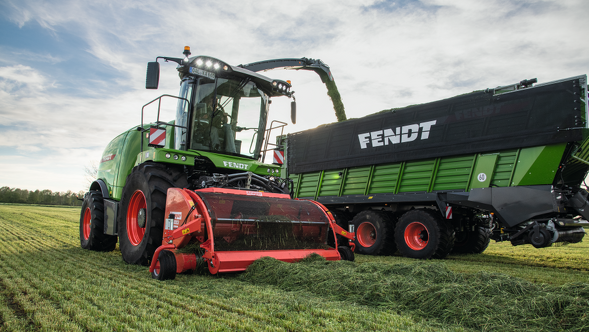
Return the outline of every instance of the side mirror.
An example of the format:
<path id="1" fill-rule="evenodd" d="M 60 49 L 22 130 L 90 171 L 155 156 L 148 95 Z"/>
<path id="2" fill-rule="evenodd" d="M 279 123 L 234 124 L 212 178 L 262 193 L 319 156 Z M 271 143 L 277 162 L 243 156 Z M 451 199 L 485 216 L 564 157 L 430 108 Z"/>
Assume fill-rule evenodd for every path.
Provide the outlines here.
<path id="1" fill-rule="evenodd" d="M 146 80 L 146 89 L 158 89 L 159 81 L 160 64 L 157 61 L 155 62 L 148 62 Z"/>
<path id="2" fill-rule="evenodd" d="M 293 124 L 296 124 L 296 101 L 292 101 L 291 104 L 291 120 Z"/>

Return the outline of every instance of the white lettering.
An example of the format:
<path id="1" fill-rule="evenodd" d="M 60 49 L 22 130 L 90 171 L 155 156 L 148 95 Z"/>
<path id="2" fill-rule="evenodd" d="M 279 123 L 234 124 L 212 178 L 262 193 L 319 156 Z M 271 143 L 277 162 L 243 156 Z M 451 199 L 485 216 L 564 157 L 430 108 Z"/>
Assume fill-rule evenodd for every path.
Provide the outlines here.
<path id="1" fill-rule="evenodd" d="M 437 122 L 437 120 L 432 120 L 430 121 L 422 122 L 418 124 L 411 124 L 400 127 L 396 127 L 396 130 L 389 128 L 382 130 L 359 134 L 358 137 L 361 149 L 366 149 L 370 143 L 374 147 L 378 147 L 391 144 L 396 144 L 414 141 L 419 138 L 422 140 L 428 139 L 431 129 Z"/>
<path id="2" fill-rule="evenodd" d="M 367 144 L 370 143 L 369 138 L 370 134 L 368 133 L 363 133 L 365 134 L 360 134 L 358 135 L 361 147 L 361 149 L 363 149 L 367 148 Z"/>
<path id="3" fill-rule="evenodd" d="M 233 162 L 223 161 L 223 163 L 225 167 L 229 167 L 238 169 L 242 169 L 247 170 L 249 166 L 248 164 L 237 163 Z"/>
<path id="4" fill-rule="evenodd" d="M 400 127 L 397 127 L 396 130 L 397 134 L 391 129 L 385 129 L 384 132 L 384 141 L 385 145 L 388 145 L 389 141 L 393 144 L 397 144 L 400 143 L 400 137 L 401 131 Z"/>
<path id="5" fill-rule="evenodd" d="M 402 128 L 401 142 L 408 142 L 413 141 L 418 138 L 419 129 L 419 125 L 415 124 L 404 126 Z"/>
<path id="6" fill-rule="evenodd" d="M 420 123 L 420 126 L 422 129 L 421 139 L 428 139 L 429 137 L 429 132 L 432 126 L 436 124 L 437 120 L 432 120 L 434 121 L 431 121 Z"/>
<path id="7" fill-rule="evenodd" d="M 381 131 L 374 131 L 376 132 L 371 132 L 372 143 L 373 147 L 382 146 L 383 146 L 383 140 L 382 136 L 383 132 Z"/>

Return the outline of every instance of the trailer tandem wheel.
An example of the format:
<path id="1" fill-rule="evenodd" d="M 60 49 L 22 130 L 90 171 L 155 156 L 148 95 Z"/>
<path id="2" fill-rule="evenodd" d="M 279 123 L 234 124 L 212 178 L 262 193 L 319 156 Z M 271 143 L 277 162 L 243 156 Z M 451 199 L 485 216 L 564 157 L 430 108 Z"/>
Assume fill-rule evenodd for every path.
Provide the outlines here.
<path id="1" fill-rule="evenodd" d="M 405 213 L 400 217 L 395 230 L 395 238 L 398 249 L 404 257 L 424 259 L 433 258 L 444 258 L 449 254 L 453 247 L 454 243 L 454 232 L 451 226 L 434 211 L 425 209 L 411 210 Z"/>
<path id="2" fill-rule="evenodd" d="M 90 191 L 85 195 L 81 211 L 80 222 L 80 242 L 82 248 L 98 251 L 111 251 L 115 249 L 118 237 L 104 234 L 104 212 L 103 197 L 100 191 Z"/>
<path id="3" fill-rule="evenodd" d="M 452 253 L 469 254 L 479 254 L 485 251 L 488 246 L 490 242 L 491 231 L 488 227 L 475 226 L 475 229 L 456 233 L 456 238 L 453 249 L 452 248 Z"/>
<path id="4" fill-rule="evenodd" d="M 394 253 L 396 250 L 393 234 L 393 223 L 389 216 L 384 212 L 371 210 L 366 210 L 357 214 L 351 221 L 354 224 L 356 236 L 355 242 L 356 246 L 356 252 L 361 254 L 376 255 L 385 255 Z"/>
<path id="5" fill-rule="evenodd" d="M 187 185 L 173 180 L 180 178 L 180 182 L 186 181 L 184 176 L 167 168 L 165 165 L 148 162 L 135 167 L 127 178 L 122 195 L 118 226 L 119 244 L 123 259 L 128 263 L 135 264 L 147 265 L 156 249 L 161 243 L 163 235 L 163 228 L 167 190 L 171 187 L 182 187 Z"/>

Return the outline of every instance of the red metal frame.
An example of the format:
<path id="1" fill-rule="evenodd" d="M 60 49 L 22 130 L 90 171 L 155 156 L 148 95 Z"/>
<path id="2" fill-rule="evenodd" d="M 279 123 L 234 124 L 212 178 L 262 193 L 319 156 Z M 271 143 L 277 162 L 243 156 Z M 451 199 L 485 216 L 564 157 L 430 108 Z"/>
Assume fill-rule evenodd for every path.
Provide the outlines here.
<path id="1" fill-rule="evenodd" d="M 211 274 L 243 271 L 254 261 L 260 258 L 268 256 L 287 262 L 293 262 L 298 261 L 314 253 L 318 254 L 328 260 L 340 260 L 341 257 L 337 249 L 337 242 L 335 248 L 323 249 L 262 250 L 232 251 L 215 251 L 213 231 L 213 222 L 206 205 L 196 192 L 187 189 L 169 188 L 166 205 L 166 224 L 163 237 L 163 244 L 156 249 L 150 267 L 150 272 L 157 268 L 159 255 L 162 250 L 170 250 L 176 255 L 177 273 L 196 269 L 197 254 L 190 254 L 178 253 L 177 249 L 184 246 L 194 239 L 198 241 L 204 252 L 203 257 Z M 216 188 L 199 189 L 200 192 L 267 197 L 286 199 L 291 199 L 289 195 L 263 192 Z M 340 235 L 350 239 L 351 249 L 354 250 L 354 233 L 350 233 L 336 224 L 333 215 L 321 203 L 310 201 L 320 208 L 326 215 L 335 236 Z"/>

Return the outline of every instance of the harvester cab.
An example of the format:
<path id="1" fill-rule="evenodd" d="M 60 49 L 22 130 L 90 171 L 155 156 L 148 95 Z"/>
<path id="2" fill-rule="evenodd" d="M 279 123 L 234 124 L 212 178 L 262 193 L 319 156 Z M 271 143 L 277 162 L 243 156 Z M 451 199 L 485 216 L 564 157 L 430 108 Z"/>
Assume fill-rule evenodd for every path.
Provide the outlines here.
<path id="1" fill-rule="evenodd" d="M 102 251 L 114 250 L 118 239 L 123 258 L 127 263 L 149 265 L 153 277 L 161 280 L 174 278 L 177 273 L 196 269 L 197 260 L 205 263 L 211 273 L 242 271 L 256 259 L 267 255 L 291 263 L 314 253 L 331 260 L 353 260 L 354 234 L 339 227 L 330 212 L 318 202 L 292 199 L 289 186 L 280 166 L 263 163 L 272 130 L 285 125 L 272 123 L 267 130 L 269 104 L 272 97 L 294 98 L 290 82 L 272 79 L 240 66 L 233 66 L 216 58 L 205 56 L 191 56 L 190 49 L 186 46 L 183 58 L 159 57 L 147 66 L 146 89 L 157 89 L 159 84 L 160 59 L 176 63 L 181 82 L 179 96 L 163 95 L 142 106 L 141 124 L 116 137 L 105 149 L 96 180 L 85 197 L 80 222 L 80 239 L 83 248 Z M 160 121 L 162 98 L 171 98 L 176 102 L 175 120 Z M 156 122 L 144 123 L 144 111 L 149 105 L 158 105 Z M 351 247 L 338 245 L 337 240 L 328 243 L 328 234 L 346 237 Z M 291 110 L 294 122 L 296 105 Z"/>

